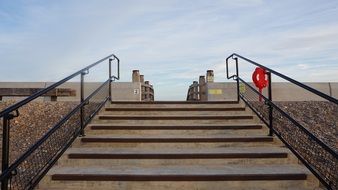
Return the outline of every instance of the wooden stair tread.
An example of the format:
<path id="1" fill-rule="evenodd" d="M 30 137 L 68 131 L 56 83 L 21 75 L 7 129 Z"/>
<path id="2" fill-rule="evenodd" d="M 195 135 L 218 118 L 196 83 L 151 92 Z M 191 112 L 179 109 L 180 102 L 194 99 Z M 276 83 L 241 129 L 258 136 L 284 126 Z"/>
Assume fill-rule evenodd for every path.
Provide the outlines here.
<path id="1" fill-rule="evenodd" d="M 277 148 L 255 147 L 250 148 L 246 147 L 239 147 L 237 148 L 196 148 L 192 149 L 182 148 L 177 149 L 169 148 L 154 149 L 136 148 L 70 148 L 67 152 L 69 158 L 96 159 L 128 158 L 142 159 L 176 159 L 209 158 L 286 158 L 289 152 L 286 148 Z"/>
<path id="2" fill-rule="evenodd" d="M 228 166 L 172 166 L 150 167 L 142 168 L 144 167 L 116 167 L 112 168 L 102 167 L 88 167 L 84 168 L 76 167 L 68 167 L 56 168 L 51 171 L 52 180 L 71 180 L 75 181 L 79 180 L 90 181 L 112 181 L 116 180 L 123 181 L 209 181 L 244 180 L 306 180 L 308 172 L 298 165 L 280 165 L 258 166 L 250 166 L 230 165 Z"/>
<path id="3" fill-rule="evenodd" d="M 104 135 L 97 135 L 95 136 L 88 136 L 81 138 L 82 143 L 83 142 L 161 142 L 216 142 L 271 142 L 273 141 L 273 137 L 267 136 L 234 136 L 214 135 L 202 136 L 180 135 L 170 135 L 162 136 L 164 135 L 150 136 L 130 135 L 114 136 L 116 137 L 109 135 L 110 136 Z"/>
<path id="4" fill-rule="evenodd" d="M 111 119 L 118 120 L 188 120 L 190 119 L 195 120 L 220 119 L 220 120 L 227 119 L 253 119 L 253 115 L 244 114 L 242 115 L 118 115 L 106 114 L 97 115 L 99 119 L 104 119 L 113 120 Z"/>
<path id="5" fill-rule="evenodd" d="M 145 108 L 139 107 L 133 107 L 129 108 L 123 107 L 106 107 L 105 110 L 108 111 L 244 111 L 245 109 L 245 107 L 217 107 L 219 108 L 215 107 L 216 108 L 208 107 L 203 108 L 201 107 L 195 107 L 188 108 L 182 107 L 174 108 L 156 107 L 143 107 Z"/>
<path id="6" fill-rule="evenodd" d="M 183 101 L 151 101 L 147 102 L 141 101 L 113 101 L 112 100 L 111 105 L 116 104 L 143 104 L 147 105 L 152 104 L 240 104 L 236 101 L 201 101 L 197 102 Z"/>
<path id="7" fill-rule="evenodd" d="M 96 124 L 94 123 L 89 125 L 90 129 L 95 130 L 122 130 L 126 129 L 145 130 L 175 130 L 208 130 L 225 129 L 223 130 L 229 129 L 233 130 L 248 129 L 262 129 L 262 125 L 260 124 L 229 124 L 225 125 L 225 124 L 220 125 L 214 124 L 205 125 L 201 124 L 197 125 L 126 125 L 106 124 Z"/>

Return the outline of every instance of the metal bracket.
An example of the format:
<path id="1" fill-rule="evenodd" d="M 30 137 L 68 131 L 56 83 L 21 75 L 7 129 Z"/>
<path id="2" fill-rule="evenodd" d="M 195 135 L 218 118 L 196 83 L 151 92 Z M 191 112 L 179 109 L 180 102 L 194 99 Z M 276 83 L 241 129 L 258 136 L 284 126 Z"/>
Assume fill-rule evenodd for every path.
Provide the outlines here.
<path id="1" fill-rule="evenodd" d="M 9 113 L 7 118 L 9 119 L 7 120 L 11 120 L 12 119 L 20 116 L 19 110 L 17 110 L 19 109 L 15 110 L 15 114 L 11 113 Z"/>
<path id="2" fill-rule="evenodd" d="M 264 104 L 269 106 L 270 104 L 271 103 L 267 100 L 264 100 Z"/>
<path id="3" fill-rule="evenodd" d="M 88 100 L 86 101 L 85 101 L 84 105 L 89 105 L 89 100 Z"/>
<path id="4" fill-rule="evenodd" d="M 87 69 L 81 72 L 82 75 L 85 75 L 89 74 L 89 69 Z"/>
<path id="5" fill-rule="evenodd" d="M 116 76 L 112 76 L 111 81 L 114 82 L 115 80 L 119 80 L 118 79 Z"/>
<path id="6" fill-rule="evenodd" d="M 15 169 L 11 172 L 10 177 L 16 176 L 18 173 L 17 168 Z"/>
<path id="7" fill-rule="evenodd" d="M 114 59 L 115 61 L 115 57 L 109 59 L 109 63 L 111 63 Z"/>

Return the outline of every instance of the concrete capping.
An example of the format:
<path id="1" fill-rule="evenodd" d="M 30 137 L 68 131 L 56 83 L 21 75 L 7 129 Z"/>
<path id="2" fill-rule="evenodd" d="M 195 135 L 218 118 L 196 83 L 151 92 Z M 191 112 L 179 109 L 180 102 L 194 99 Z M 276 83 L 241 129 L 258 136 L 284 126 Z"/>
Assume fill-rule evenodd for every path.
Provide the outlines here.
<path id="1" fill-rule="evenodd" d="M 212 70 L 207 70 L 206 77 L 206 83 L 213 83 L 214 81 L 214 71 Z"/>
<path id="2" fill-rule="evenodd" d="M 132 82 L 140 82 L 141 81 L 140 77 L 140 73 L 139 70 L 133 70 L 132 77 Z"/>

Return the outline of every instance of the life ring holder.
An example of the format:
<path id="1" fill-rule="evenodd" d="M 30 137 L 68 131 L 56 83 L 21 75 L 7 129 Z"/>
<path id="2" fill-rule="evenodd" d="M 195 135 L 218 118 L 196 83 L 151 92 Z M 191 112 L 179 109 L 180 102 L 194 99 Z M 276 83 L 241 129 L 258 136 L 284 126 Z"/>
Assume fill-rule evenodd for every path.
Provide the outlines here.
<path id="1" fill-rule="evenodd" d="M 257 88 L 258 88 L 260 93 L 259 100 L 261 103 L 262 99 L 262 89 L 268 86 L 267 74 L 266 70 L 260 67 L 257 67 L 254 72 L 253 71 L 252 78 L 253 82 Z"/>

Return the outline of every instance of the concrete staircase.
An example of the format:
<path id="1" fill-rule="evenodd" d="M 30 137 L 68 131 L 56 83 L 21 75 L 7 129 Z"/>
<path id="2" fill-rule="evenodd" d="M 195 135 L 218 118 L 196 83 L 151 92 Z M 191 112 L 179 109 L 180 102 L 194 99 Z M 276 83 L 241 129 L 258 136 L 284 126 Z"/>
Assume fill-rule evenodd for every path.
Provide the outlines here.
<path id="1" fill-rule="evenodd" d="M 276 138 L 267 136 L 268 132 L 266 126 L 262 125 L 249 109 L 235 102 L 200 102 L 196 103 L 186 102 L 164 102 L 140 103 L 120 102 L 107 105 L 86 129 L 86 136 L 78 139 L 39 184 L 38 189 L 142 189 L 215 189 L 249 189 L 253 190 L 264 189 L 316 189 L 318 182 L 297 160 Z"/>

